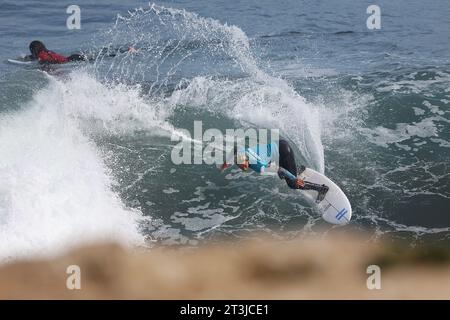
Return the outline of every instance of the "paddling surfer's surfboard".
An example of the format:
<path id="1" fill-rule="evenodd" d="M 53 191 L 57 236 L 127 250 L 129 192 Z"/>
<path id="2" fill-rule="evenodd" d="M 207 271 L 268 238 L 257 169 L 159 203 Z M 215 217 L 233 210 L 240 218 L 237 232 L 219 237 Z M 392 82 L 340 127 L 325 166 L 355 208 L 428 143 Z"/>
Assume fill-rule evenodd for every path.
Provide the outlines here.
<path id="1" fill-rule="evenodd" d="M 7 62 L 12 64 L 21 65 L 29 65 L 35 63 L 32 61 L 19 60 L 13 59 L 7 59 Z"/>

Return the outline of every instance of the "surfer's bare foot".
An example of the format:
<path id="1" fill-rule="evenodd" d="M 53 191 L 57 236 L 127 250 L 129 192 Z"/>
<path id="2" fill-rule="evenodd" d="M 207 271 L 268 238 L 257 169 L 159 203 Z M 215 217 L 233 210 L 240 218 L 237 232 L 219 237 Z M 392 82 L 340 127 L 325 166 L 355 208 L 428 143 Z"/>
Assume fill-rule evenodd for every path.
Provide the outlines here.
<path id="1" fill-rule="evenodd" d="M 304 180 L 300 179 L 302 178 L 297 178 L 295 181 L 295 183 L 296 187 L 300 189 L 304 188 L 305 184 Z"/>
<path id="2" fill-rule="evenodd" d="M 306 169 L 307 168 L 303 165 L 299 165 L 301 166 L 297 167 L 298 174 L 299 174 L 303 173 Z"/>

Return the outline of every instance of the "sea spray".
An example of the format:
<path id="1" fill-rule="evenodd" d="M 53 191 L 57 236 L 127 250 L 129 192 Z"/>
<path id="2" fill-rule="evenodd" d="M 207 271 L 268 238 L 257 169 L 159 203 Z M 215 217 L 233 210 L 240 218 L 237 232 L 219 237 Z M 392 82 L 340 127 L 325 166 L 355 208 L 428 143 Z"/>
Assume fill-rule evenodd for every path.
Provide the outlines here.
<path id="1" fill-rule="evenodd" d="M 194 13 L 160 6 L 153 4 L 148 8 L 140 8 L 125 15 L 119 15 L 114 26 L 94 37 L 98 53 L 93 68 L 99 79 L 115 83 L 141 84 L 143 93 L 159 105 L 159 110 L 172 110 L 182 102 L 184 107 L 197 109 L 205 107 L 209 110 L 240 121 L 244 127 L 246 123 L 270 129 L 280 129 L 283 135 L 294 142 L 308 165 L 324 172 L 324 161 L 319 112 L 317 107 L 309 103 L 292 88 L 285 80 L 273 76 L 259 66 L 258 59 L 252 51 L 249 39 L 239 27 L 220 23 L 215 19 L 201 17 Z M 136 47 L 139 53 L 133 54 L 126 51 L 126 47 Z"/>
<path id="2" fill-rule="evenodd" d="M 76 102 L 66 86 L 61 80 L 50 79 L 47 87 L 37 92 L 21 111 L 10 113 L 0 119 L 0 177 L 1 182 L 0 189 L 0 259 L 4 260 L 13 259 L 20 256 L 51 254 L 85 241 L 98 240 L 115 240 L 128 245 L 144 244 L 144 238 L 139 231 L 139 222 L 142 218 L 140 212 L 125 208 L 119 197 L 112 190 L 113 181 L 99 151 L 89 138 L 82 133 L 76 119 L 65 112 L 77 105 L 81 110 L 84 106 Z"/>

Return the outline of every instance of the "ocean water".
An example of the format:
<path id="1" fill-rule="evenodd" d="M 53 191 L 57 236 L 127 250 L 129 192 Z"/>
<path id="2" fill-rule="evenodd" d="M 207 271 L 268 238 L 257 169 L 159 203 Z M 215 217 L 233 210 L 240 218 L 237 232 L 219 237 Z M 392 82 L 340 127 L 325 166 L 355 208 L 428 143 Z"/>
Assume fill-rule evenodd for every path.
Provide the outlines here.
<path id="1" fill-rule="evenodd" d="M 349 197 L 354 210 L 352 222 L 341 229 L 366 233 L 375 241 L 384 235 L 416 243 L 426 241 L 446 244 L 450 236 L 450 6 L 447 0 L 423 1 L 270 1 L 158 1 L 154 3 L 130 0 L 120 2 L 76 0 L 81 9 L 81 30 L 67 30 L 66 25 L 68 3 L 39 0 L 14 1 L 2 0 L 0 6 L 0 211 L 0 260 L 53 253 L 92 240 L 113 239 L 132 246 L 188 244 L 255 237 L 255 233 L 286 238 L 314 234 L 320 235 L 337 228 L 328 224 L 294 191 L 277 179 L 244 173 L 234 169 L 223 175 L 212 165 L 175 165 L 171 160 L 171 151 L 176 143 L 170 137 L 193 130 L 194 120 L 202 120 L 204 129 L 274 128 L 293 143 L 298 162 L 321 171 L 339 184 Z M 9 64 L 5 61 L 27 53 L 28 42 L 40 39 L 52 50 L 66 54 L 82 51 L 93 58 L 89 63 L 75 63 L 43 69 L 36 65 L 22 66 Z M 372 3 L 381 7 L 381 30 L 368 30 L 366 9 Z M 139 49 L 137 54 L 119 53 L 112 58 L 103 49 L 116 50 L 131 45 Z"/>

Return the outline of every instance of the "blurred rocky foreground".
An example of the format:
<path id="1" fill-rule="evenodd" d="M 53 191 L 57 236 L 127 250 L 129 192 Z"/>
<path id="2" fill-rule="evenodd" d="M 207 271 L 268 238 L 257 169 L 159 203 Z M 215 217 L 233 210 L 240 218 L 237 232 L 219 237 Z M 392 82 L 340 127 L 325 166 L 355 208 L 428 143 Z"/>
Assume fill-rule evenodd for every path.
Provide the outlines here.
<path id="1" fill-rule="evenodd" d="M 127 249 L 115 244 L 98 244 L 77 249 L 62 256 L 46 260 L 15 262 L 0 267 L 0 299 L 7 299 L 382 299 L 450 299 L 450 249 L 428 246 L 413 249 L 408 245 L 377 244 L 355 237 L 333 235 L 319 238 L 312 238 L 289 241 L 261 240 L 191 248 L 158 247 L 149 250 Z M 69 265 L 79 265 L 81 272 L 81 290 L 70 290 L 65 286 L 69 276 L 66 272 Z M 371 265 L 378 265 L 381 269 L 381 289 L 368 290 L 367 285 L 368 274 L 367 267 Z"/>

